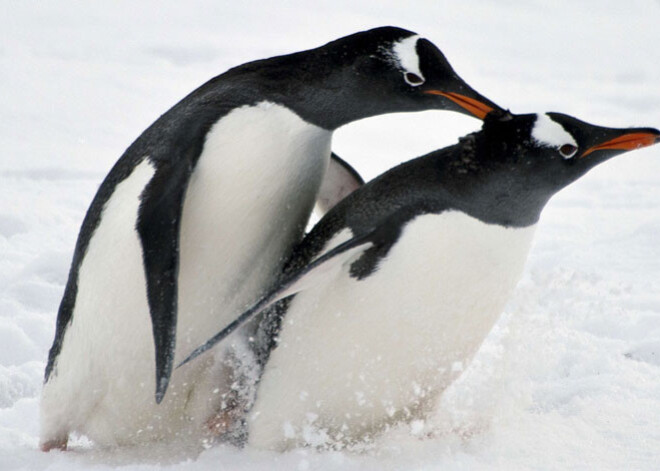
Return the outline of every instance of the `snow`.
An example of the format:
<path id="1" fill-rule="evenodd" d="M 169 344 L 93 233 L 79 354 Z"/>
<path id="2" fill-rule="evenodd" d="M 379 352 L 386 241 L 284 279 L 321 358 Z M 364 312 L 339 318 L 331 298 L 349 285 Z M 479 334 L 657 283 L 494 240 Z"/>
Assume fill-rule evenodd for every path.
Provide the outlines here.
<path id="1" fill-rule="evenodd" d="M 280 454 L 218 446 L 196 455 L 169 447 L 111 451 L 96 450 L 84 439 L 73 440 L 71 452 L 38 452 L 38 402 L 42 373 L 79 225 L 100 181 L 120 154 L 154 119 L 195 87 L 234 64 L 311 47 L 359 30 L 390 23 L 414 31 L 438 44 L 461 77 L 484 95 L 518 113 L 560 111 L 603 126 L 660 126 L 660 2 L 649 0 L 582 2 L 472 2 L 326 1 L 239 2 L 190 1 L 40 2 L 5 2 L 0 21 L 0 140 L 3 144 L 0 163 L 0 469 L 63 470 L 240 469 L 244 470 L 517 469 L 656 469 L 660 458 L 660 231 L 660 146 L 640 150 L 609 161 L 553 198 L 543 215 L 525 272 L 504 314 L 472 363 L 442 397 L 431 417 L 390 432 L 361 453 L 300 450 Z M 378 117 L 349 125 L 337 133 L 333 149 L 369 179 L 397 163 L 451 143 L 480 125 L 476 120 L 453 113 L 429 112 Z"/>

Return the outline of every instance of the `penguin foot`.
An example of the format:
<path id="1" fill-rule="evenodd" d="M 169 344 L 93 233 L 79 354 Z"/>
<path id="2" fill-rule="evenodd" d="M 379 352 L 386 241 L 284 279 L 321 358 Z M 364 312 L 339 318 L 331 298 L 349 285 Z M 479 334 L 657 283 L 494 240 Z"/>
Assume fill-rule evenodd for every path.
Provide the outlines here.
<path id="1" fill-rule="evenodd" d="M 244 447 L 247 442 L 247 425 L 245 420 L 241 417 L 236 417 L 236 412 L 230 409 L 219 412 L 214 416 L 205 422 L 209 441 L 213 443 L 223 443 L 232 445 L 240 448 Z"/>
<path id="2" fill-rule="evenodd" d="M 219 438 L 226 434 L 229 431 L 230 427 L 234 420 L 230 410 L 225 410 L 216 414 L 205 422 L 205 425 L 209 434 L 215 438 Z"/>
<path id="3" fill-rule="evenodd" d="M 68 443 L 68 437 L 61 439 L 55 439 L 44 442 L 40 444 L 40 448 L 42 452 L 49 452 L 52 450 L 66 451 Z"/>

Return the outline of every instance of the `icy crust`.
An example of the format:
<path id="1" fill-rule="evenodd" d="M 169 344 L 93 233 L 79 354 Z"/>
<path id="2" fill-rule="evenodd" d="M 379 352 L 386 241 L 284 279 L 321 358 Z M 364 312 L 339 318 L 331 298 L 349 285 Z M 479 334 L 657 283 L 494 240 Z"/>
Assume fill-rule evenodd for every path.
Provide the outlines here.
<path id="1" fill-rule="evenodd" d="M 560 124 L 554 121 L 551 117 L 546 114 L 538 114 L 536 121 L 531 134 L 534 139 L 540 144 L 545 146 L 558 148 L 566 144 L 570 144 L 577 147 L 577 143 L 571 134 L 566 131 Z"/>

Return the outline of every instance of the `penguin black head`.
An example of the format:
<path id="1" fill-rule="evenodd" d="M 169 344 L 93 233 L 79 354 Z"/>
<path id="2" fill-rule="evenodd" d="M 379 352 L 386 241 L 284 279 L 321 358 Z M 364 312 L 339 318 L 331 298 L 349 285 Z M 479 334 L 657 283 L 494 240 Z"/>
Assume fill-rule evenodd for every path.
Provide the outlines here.
<path id="1" fill-rule="evenodd" d="M 543 114 L 507 115 L 493 113 L 485 120 L 482 131 L 483 135 L 482 141 L 488 149 L 483 157 L 494 163 L 505 164 L 513 173 L 537 176 L 533 179 L 556 192 L 577 179 L 597 165 L 625 152 L 654 144 L 660 140 L 660 131 L 653 128 L 610 128 L 594 125 L 565 114 L 552 112 Z"/>
<path id="2" fill-rule="evenodd" d="M 515 115 L 508 113 L 493 112 L 486 117 L 481 131 L 463 139 L 460 153 L 454 159 L 452 163 L 457 179 L 455 183 L 457 188 L 470 188 L 478 202 L 482 219 L 492 218 L 500 223 L 517 225 L 535 222 L 546 203 L 553 195 L 582 176 L 596 166 L 619 154 L 660 142 L 660 131 L 653 128 L 612 128 L 597 126 L 560 113 L 531 114 Z"/>
<path id="3" fill-rule="evenodd" d="M 410 31 L 394 27 L 381 27 L 340 38 L 315 49 L 259 61 L 243 66 L 245 71 L 256 72 L 270 83 L 270 98 L 280 102 L 295 110 L 305 119 L 327 129 L 334 129 L 351 121 L 385 113 L 442 109 L 457 111 L 482 119 L 493 109 L 501 113 L 501 108 L 475 91 L 458 76 L 440 50 L 431 42 Z M 288 86 L 281 86 L 286 81 Z"/>

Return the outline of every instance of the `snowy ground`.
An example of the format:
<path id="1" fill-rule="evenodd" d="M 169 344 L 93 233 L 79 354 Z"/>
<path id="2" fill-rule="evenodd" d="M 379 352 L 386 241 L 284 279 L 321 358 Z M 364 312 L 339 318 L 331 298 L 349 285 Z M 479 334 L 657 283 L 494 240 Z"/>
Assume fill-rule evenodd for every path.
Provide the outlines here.
<path id="1" fill-rule="evenodd" d="M 660 125 L 660 3 L 648 0 L 576 2 L 398 1 L 242 2 L 241 6 L 209 1 L 22 2 L 6 0 L 0 14 L 0 282 L 0 469 L 240 469 L 245 470 L 368 469 L 658 469 L 660 458 L 660 146 L 639 151 L 607 163 L 556 197 L 545 211 L 523 279 L 496 328 L 462 378 L 446 392 L 425 427 L 434 437 L 421 439 L 404 428 L 383 437 L 368 454 L 322 453 L 298 450 L 283 455 L 218 447 L 191 458 L 171 450 L 127 450 L 111 454 L 90 450 L 83 441 L 74 442 L 73 452 L 43 454 L 37 451 L 39 390 L 46 354 L 52 340 L 55 318 L 80 221 L 101 179 L 129 143 L 161 113 L 196 86 L 233 65 L 254 59 L 315 46 L 337 37 L 374 26 L 392 24 L 415 30 L 438 44 L 461 75 L 479 91 L 516 112 L 562 111 L 602 125 Z M 337 133 L 334 148 L 369 178 L 401 161 L 450 143 L 479 125 L 476 120 L 448 113 L 431 112 L 382 117 L 351 125 Z"/>

